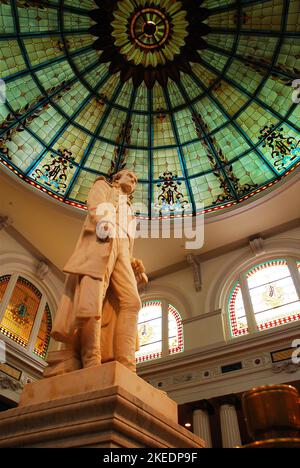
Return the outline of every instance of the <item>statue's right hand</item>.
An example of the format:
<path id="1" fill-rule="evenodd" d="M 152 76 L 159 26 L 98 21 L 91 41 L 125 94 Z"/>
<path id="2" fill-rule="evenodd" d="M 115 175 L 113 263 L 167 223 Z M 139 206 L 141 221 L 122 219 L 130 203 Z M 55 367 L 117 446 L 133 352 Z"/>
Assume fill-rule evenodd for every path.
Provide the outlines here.
<path id="1" fill-rule="evenodd" d="M 106 241 L 107 239 L 115 237 L 115 227 L 113 223 L 109 221 L 101 221 L 97 223 L 96 228 L 96 234 L 99 239 L 103 241 Z"/>

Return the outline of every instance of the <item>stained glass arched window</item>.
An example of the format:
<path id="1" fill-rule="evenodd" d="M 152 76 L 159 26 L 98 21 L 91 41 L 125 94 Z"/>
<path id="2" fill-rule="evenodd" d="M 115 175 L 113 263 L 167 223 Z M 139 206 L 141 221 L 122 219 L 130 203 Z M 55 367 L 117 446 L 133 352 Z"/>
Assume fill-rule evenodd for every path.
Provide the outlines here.
<path id="1" fill-rule="evenodd" d="M 50 309 L 45 297 L 38 288 L 27 279 L 22 276 L 14 275 L 5 275 L 0 278 L 0 333 L 24 348 L 29 352 L 33 352 L 41 358 L 45 359 L 50 339 L 51 326 L 52 326 Z"/>
<path id="2" fill-rule="evenodd" d="M 47 357 L 46 356 L 50 340 L 50 335 L 52 327 L 52 320 L 49 306 L 46 302 L 45 310 L 44 311 L 42 320 L 37 337 L 34 349 L 34 353 L 39 356 L 43 358 Z"/>
<path id="3" fill-rule="evenodd" d="M 183 329 L 181 316 L 174 306 L 164 301 L 156 300 L 144 302 L 139 315 L 138 324 L 139 346 L 139 350 L 136 354 L 136 362 L 139 363 L 155 359 L 172 354 L 178 353 L 183 351 Z"/>
<path id="4" fill-rule="evenodd" d="M 232 336 L 239 336 L 254 331 L 260 331 L 293 322 L 300 319 L 300 277 L 297 273 L 297 267 L 299 271 L 300 262 L 292 259 L 285 259 L 279 258 L 261 263 L 242 273 L 239 280 L 232 289 L 229 299 L 229 318 L 231 333 Z"/>

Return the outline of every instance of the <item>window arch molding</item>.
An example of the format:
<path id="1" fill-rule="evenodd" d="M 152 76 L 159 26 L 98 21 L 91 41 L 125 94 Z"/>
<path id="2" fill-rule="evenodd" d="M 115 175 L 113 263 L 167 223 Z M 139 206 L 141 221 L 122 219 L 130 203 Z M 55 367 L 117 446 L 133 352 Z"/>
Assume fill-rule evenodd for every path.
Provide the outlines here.
<path id="1" fill-rule="evenodd" d="M 171 286 L 167 285 L 156 287 L 141 294 L 141 299 L 143 304 L 148 303 L 154 303 L 158 301 L 161 303 L 162 316 L 161 329 L 161 351 L 146 351 L 148 357 L 144 354 L 141 355 L 137 354 L 137 363 L 141 363 L 150 362 L 154 359 L 160 358 L 161 359 L 167 359 L 172 355 L 176 354 L 184 350 L 184 319 L 191 315 L 189 310 L 187 314 L 187 304 L 185 304 L 182 295 Z M 182 347 L 180 351 L 170 348 L 170 342 L 172 334 L 171 330 L 174 325 L 169 328 L 171 323 L 170 321 L 170 312 L 172 316 L 175 312 L 175 315 L 177 324 L 178 342 L 176 346 Z M 153 357 L 149 356 L 154 352 Z"/>
<path id="2" fill-rule="evenodd" d="M 250 250 L 244 253 L 228 264 L 225 264 L 214 282 L 211 286 L 208 293 L 205 305 L 205 309 L 207 312 L 219 310 L 222 312 L 224 338 L 228 340 L 239 338 L 232 338 L 228 321 L 228 314 L 227 310 L 228 300 L 234 283 L 238 281 L 240 275 L 260 263 L 272 260 L 276 258 L 280 258 L 291 259 L 292 261 L 299 260 L 300 256 L 299 247 L 299 240 L 290 238 L 281 238 L 279 239 L 272 239 L 262 240 L 261 248 L 258 249 L 255 254 Z"/>
<path id="3" fill-rule="evenodd" d="M 54 318 L 54 312 L 57 308 L 59 297 L 59 288 L 53 279 L 50 273 L 45 280 L 39 279 L 36 272 L 39 262 L 35 258 L 19 253 L 10 253 L 0 254 L 0 277 L 10 275 L 10 281 L 5 291 L 2 302 L 3 304 L 0 310 L 0 319 L 2 320 L 8 301 L 12 294 L 19 277 L 23 278 L 33 285 L 42 294 L 42 300 L 39 309 L 39 316 L 35 318 L 28 348 L 25 348 L 10 338 L 7 337 L 1 333 L 0 338 L 6 342 L 7 350 L 13 349 L 32 360 L 33 359 L 44 367 L 46 364 L 45 360 L 33 353 L 33 345 L 42 322 L 43 314 L 42 306 L 48 304 L 47 310 L 50 314 L 52 322 Z"/>
<path id="4" fill-rule="evenodd" d="M 180 312 L 183 323 L 184 320 L 192 317 L 192 310 L 190 302 L 188 298 L 179 290 L 175 288 L 171 285 L 167 283 L 161 283 L 157 285 L 150 284 L 146 291 L 142 291 L 140 295 L 142 302 L 153 300 L 158 298 L 163 300 L 168 301 Z"/>

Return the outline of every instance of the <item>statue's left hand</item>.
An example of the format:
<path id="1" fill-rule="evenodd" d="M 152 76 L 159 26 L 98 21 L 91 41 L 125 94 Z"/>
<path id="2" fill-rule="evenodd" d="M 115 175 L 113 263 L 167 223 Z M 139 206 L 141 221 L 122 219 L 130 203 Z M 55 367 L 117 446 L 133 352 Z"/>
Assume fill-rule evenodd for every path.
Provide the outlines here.
<path id="1" fill-rule="evenodd" d="M 145 268 L 142 261 L 139 259 L 134 258 L 131 260 L 131 264 L 135 275 L 138 276 L 144 273 L 145 273 Z"/>

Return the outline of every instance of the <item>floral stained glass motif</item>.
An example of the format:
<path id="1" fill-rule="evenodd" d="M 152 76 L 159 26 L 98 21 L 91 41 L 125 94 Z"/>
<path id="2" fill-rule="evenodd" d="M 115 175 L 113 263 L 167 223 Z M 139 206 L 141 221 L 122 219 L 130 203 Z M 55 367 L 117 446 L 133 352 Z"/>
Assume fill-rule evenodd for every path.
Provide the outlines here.
<path id="1" fill-rule="evenodd" d="M 0 304 L 3 299 L 6 289 L 10 280 L 10 275 L 5 275 L 7 276 L 2 276 L 0 279 Z"/>
<path id="2" fill-rule="evenodd" d="M 110 176 L 123 167 L 135 170 L 140 178 L 133 202 L 144 202 L 139 215 L 157 217 L 160 211 L 150 209 L 159 203 L 158 181 L 167 170 L 178 176 L 190 206 L 186 212 L 198 213 L 203 208 L 208 213 L 233 207 L 269 189 L 300 165 L 299 107 L 294 98 L 296 92 L 291 83 L 299 77 L 299 0 L 207 0 L 203 2 L 186 0 L 96 0 L 72 1 L 0 0 L 0 49 L 1 77 L 5 82 L 6 100 L 0 103 L 0 164 L 27 183 L 59 201 L 84 210 L 89 189 L 98 175 Z M 165 216 L 175 216 L 171 209 Z"/>
<path id="3" fill-rule="evenodd" d="M 257 266 L 248 272 L 247 278 L 250 295 L 257 325 L 259 330 L 267 329 L 276 326 L 295 321 L 300 319 L 300 301 L 295 288 L 286 260 L 279 259 L 261 264 Z"/>
<path id="4" fill-rule="evenodd" d="M 23 347 L 27 347 L 42 295 L 41 294 L 34 285 L 24 278 L 19 277 L 10 299 L 6 310 L 0 324 L 0 333 L 4 334 Z"/>
<path id="5" fill-rule="evenodd" d="M 158 358 L 160 358 L 162 353 L 162 305 L 160 301 L 152 301 L 144 304 L 139 314 L 138 325 L 139 344 L 140 348 L 136 355 L 136 359 L 137 363 Z"/>
<path id="6" fill-rule="evenodd" d="M 136 362 L 138 363 L 148 361 L 162 357 L 162 341 L 163 313 L 161 301 L 151 301 L 143 304 L 143 307 L 139 314 L 138 326 L 139 344 L 140 348 L 136 355 Z M 168 308 L 167 327 L 168 325 L 168 346 L 169 354 L 174 354 L 183 351 L 183 330 L 182 321 L 179 312 L 169 303 Z"/>

